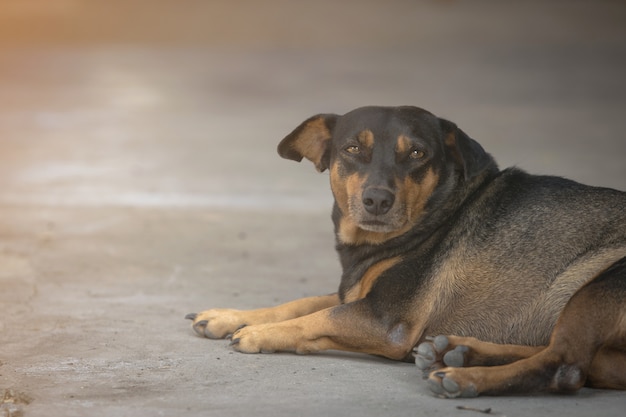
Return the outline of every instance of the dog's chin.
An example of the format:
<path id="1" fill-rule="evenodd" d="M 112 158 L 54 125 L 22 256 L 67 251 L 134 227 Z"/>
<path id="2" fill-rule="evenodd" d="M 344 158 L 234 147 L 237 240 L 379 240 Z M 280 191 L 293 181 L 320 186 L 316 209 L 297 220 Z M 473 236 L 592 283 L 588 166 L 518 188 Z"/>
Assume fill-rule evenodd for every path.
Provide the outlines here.
<path id="1" fill-rule="evenodd" d="M 395 231 L 399 229 L 396 225 L 385 222 L 372 220 L 373 221 L 360 221 L 357 226 L 363 230 L 378 233 L 390 233 Z"/>

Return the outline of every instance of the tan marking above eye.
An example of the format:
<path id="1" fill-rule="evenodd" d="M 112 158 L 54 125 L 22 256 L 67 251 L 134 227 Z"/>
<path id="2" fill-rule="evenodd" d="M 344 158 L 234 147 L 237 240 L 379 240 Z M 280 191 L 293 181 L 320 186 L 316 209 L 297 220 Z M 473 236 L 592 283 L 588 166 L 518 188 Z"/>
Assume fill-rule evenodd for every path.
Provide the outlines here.
<path id="1" fill-rule="evenodd" d="M 403 159 L 407 157 L 415 160 L 424 158 L 426 155 L 426 151 L 415 147 L 416 146 L 412 140 L 408 137 L 404 135 L 400 135 L 397 140 L 396 146 L 395 150 L 399 157 Z"/>
<path id="2" fill-rule="evenodd" d="M 359 146 L 355 145 L 350 145 L 352 146 L 348 146 L 345 150 L 349 153 L 354 154 L 358 154 L 361 152 L 361 148 Z"/>
<path id="3" fill-rule="evenodd" d="M 396 148 L 396 152 L 399 154 L 405 154 L 410 150 L 411 146 L 411 139 L 404 135 L 400 135 L 397 139 Z"/>
<path id="4" fill-rule="evenodd" d="M 357 137 L 358 143 L 364 147 L 366 149 L 372 149 L 374 145 L 374 136 L 373 132 L 367 129 L 362 131 L 357 135 Z"/>

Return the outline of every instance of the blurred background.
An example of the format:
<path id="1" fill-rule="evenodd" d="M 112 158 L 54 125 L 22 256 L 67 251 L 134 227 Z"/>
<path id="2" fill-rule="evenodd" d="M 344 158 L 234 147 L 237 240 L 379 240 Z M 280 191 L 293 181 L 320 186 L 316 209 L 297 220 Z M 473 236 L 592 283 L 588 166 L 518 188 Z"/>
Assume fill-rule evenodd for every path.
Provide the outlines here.
<path id="1" fill-rule="evenodd" d="M 275 146 L 282 137 L 308 116 L 321 112 L 343 113 L 359 106 L 413 104 L 450 119 L 483 144 L 503 166 L 515 164 L 535 172 L 565 175 L 580 181 L 619 188 L 625 185 L 626 117 L 626 4 L 618 1 L 538 0 L 519 2 L 444 0 L 341 1 L 233 0 L 5 0 L 0 3 L 0 202 L 45 204 L 246 206 L 327 207 L 330 200 L 326 186 L 309 168 L 300 170 L 275 156 Z"/>

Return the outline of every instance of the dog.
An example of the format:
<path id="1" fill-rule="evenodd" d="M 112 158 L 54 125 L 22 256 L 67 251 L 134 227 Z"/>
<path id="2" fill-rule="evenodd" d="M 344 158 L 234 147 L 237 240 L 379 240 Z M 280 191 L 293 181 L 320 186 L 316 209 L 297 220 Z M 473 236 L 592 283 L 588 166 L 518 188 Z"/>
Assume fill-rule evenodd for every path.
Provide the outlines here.
<path id="1" fill-rule="evenodd" d="M 466 397 L 537 392 L 574 392 L 583 386 L 626 390 L 626 192 L 587 186 L 560 177 L 531 175 L 517 168 L 499 169 L 492 156 L 453 123 L 414 106 L 380 107 L 362 107 L 343 115 L 319 114 L 304 121 L 278 144 L 278 154 L 289 160 L 309 159 L 320 173 L 328 169 L 334 201 L 332 212 L 337 249 L 343 272 L 337 293 L 305 298 L 270 308 L 254 310 L 213 309 L 187 316 L 197 334 L 210 338 L 230 338 L 233 349 L 247 353 L 286 351 L 307 353 L 333 349 L 380 355 L 391 359 L 413 361 L 427 376 L 430 389 L 440 397 Z"/>

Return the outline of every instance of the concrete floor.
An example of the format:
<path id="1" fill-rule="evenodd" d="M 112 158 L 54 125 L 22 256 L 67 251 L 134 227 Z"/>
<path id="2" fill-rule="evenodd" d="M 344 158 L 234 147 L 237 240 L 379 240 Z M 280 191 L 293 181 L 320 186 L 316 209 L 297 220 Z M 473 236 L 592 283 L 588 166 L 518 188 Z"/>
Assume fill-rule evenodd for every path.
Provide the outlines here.
<path id="1" fill-rule="evenodd" d="M 183 315 L 211 307 L 254 308 L 336 290 L 339 272 L 329 217 L 331 199 L 326 176 L 317 174 L 310 165 L 281 160 L 275 153 L 276 143 L 302 120 L 318 112 L 343 112 L 365 104 L 416 104 L 456 122 L 506 166 L 516 164 L 533 172 L 563 175 L 586 183 L 626 189 L 626 3 L 611 1 L 341 1 L 292 2 L 286 1 L 120 1 L 3 1 L 0 12 L 0 416 L 95 416 L 216 415 L 441 416 L 477 414 L 456 407 L 492 408 L 492 415 L 622 416 L 626 407 L 626 393 L 583 389 L 578 395 L 440 400 L 430 395 L 414 366 L 366 356 L 334 353 L 300 356 L 288 354 L 248 355 L 233 353 L 226 342 L 196 338 Z"/>

